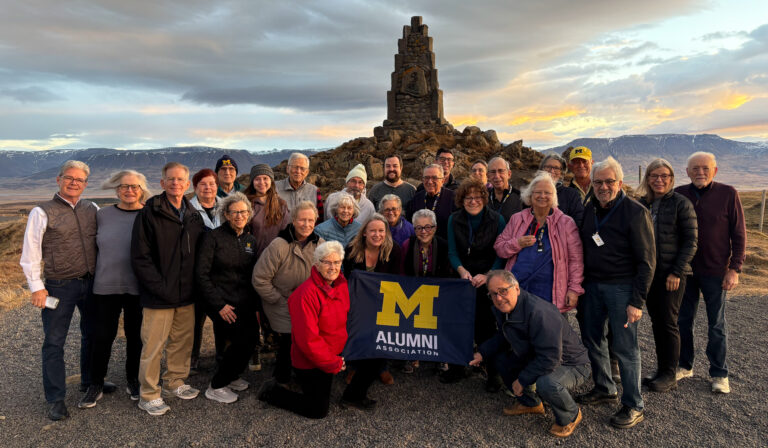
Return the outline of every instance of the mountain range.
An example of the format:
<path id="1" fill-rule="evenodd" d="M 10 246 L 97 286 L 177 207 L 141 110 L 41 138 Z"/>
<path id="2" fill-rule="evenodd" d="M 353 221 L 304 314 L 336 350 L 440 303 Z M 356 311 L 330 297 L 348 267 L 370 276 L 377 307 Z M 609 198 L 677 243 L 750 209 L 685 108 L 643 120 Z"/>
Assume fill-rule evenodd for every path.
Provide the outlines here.
<path id="1" fill-rule="evenodd" d="M 697 151 L 711 152 L 716 155 L 718 167 L 717 181 L 730 184 L 740 189 L 760 189 L 768 187 L 768 143 L 741 142 L 710 134 L 659 134 L 655 135 L 627 135 L 615 138 L 578 138 L 565 145 L 547 149 L 542 152 L 562 154 L 568 147 L 585 146 L 592 150 L 594 160 L 601 160 L 608 156 L 612 156 L 620 162 L 625 172 L 625 182 L 634 185 L 638 184 L 638 166 L 642 172 L 649 162 L 658 157 L 666 158 L 676 170 L 676 184 L 683 184 L 688 182 L 685 172 L 687 157 Z"/>

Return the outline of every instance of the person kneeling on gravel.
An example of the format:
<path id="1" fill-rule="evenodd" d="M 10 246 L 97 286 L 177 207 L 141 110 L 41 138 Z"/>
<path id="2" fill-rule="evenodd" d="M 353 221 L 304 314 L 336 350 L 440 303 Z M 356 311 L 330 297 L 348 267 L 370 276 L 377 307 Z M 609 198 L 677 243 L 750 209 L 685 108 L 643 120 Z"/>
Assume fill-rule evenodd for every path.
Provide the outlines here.
<path id="1" fill-rule="evenodd" d="M 569 391 L 586 383 L 590 373 L 589 362 L 586 349 L 575 332 L 553 304 L 521 289 L 512 273 L 504 270 L 492 270 L 487 275 L 487 287 L 495 308 L 494 312 L 500 330 L 491 338 L 480 345 L 469 365 L 476 366 L 483 361 L 494 363 L 505 384 L 517 398 L 513 405 L 503 408 L 503 415 L 545 414 L 542 400 L 549 404 L 555 416 L 555 422 L 548 431 L 558 437 L 569 437 L 582 420 L 582 413 Z"/>

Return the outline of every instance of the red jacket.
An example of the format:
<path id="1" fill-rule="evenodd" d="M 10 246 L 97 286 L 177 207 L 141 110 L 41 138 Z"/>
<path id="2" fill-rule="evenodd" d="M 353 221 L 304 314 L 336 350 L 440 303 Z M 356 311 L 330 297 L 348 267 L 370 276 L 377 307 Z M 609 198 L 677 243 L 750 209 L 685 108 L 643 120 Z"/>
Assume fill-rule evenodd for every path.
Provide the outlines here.
<path id="1" fill-rule="evenodd" d="M 328 285 L 313 265 L 310 277 L 297 288 L 288 299 L 288 305 L 292 326 L 291 333 L 292 341 L 291 352 L 292 366 L 301 369 L 312 369 L 316 368 L 328 373 L 338 373 L 342 366 L 341 354 L 347 339 L 347 315 L 350 308 L 349 293 L 346 279 L 341 273 L 332 286 Z"/>

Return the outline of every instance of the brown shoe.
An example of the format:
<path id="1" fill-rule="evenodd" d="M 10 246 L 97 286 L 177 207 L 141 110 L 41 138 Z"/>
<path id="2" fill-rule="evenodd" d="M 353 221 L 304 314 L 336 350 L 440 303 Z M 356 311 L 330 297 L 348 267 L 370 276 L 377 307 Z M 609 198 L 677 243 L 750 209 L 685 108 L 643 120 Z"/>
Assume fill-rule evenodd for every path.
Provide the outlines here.
<path id="1" fill-rule="evenodd" d="M 392 375 L 389 371 L 385 371 L 380 374 L 380 379 L 382 383 L 386 385 L 390 385 L 394 384 L 394 379 Z"/>
<path id="2" fill-rule="evenodd" d="M 345 380 L 345 382 L 348 386 L 351 383 L 352 379 L 355 374 L 355 370 L 348 370 Z"/>
<path id="3" fill-rule="evenodd" d="M 549 432 L 555 436 L 563 438 L 570 436 L 574 432 L 575 428 L 579 425 L 582 420 L 582 414 L 580 408 L 574 421 L 565 426 L 561 426 L 556 423 L 553 424 L 549 431 Z"/>
<path id="4" fill-rule="evenodd" d="M 510 407 L 504 407 L 503 412 L 504 415 L 512 416 L 512 415 L 535 414 L 545 414 L 543 403 L 541 401 L 537 406 L 529 407 L 524 405 L 518 401 L 514 401 L 516 402 Z"/>

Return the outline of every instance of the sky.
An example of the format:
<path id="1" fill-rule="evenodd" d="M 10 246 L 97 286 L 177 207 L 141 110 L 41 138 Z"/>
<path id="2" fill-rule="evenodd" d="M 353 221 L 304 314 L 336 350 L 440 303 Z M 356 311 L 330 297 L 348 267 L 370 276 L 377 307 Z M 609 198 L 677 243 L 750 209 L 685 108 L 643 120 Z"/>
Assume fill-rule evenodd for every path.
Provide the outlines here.
<path id="1" fill-rule="evenodd" d="M 195 145 L 256 150 L 330 148 L 357 137 L 370 136 L 386 117 L 386 97 L 402 27 L 421 14 L 432 38 L 446 118 L 459 130 L 469 125 L 496 130 L 502 143 L 522 139 L 525 145 L 540 149 L 566 144 L 575 138 L 667 133 L 711 133 L 741 141 L 768 141 L 768 0 L 695 1 L 691 0 L 537 0 L 343 1 L 185 0 L 0 0 L 0 150 L 34 150 L 99 147 L 141 149 Z"/>

